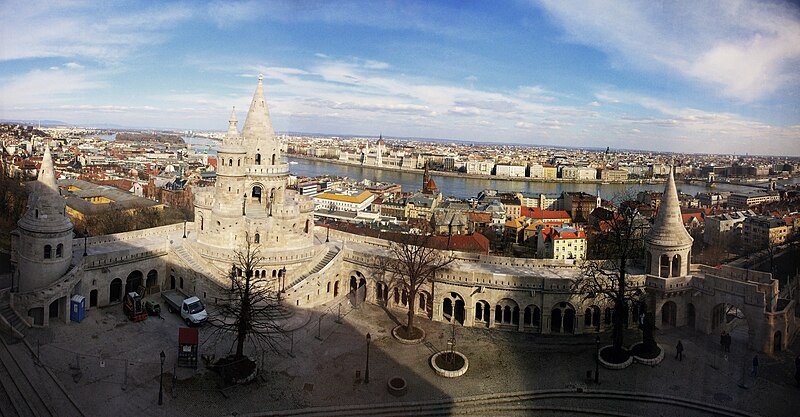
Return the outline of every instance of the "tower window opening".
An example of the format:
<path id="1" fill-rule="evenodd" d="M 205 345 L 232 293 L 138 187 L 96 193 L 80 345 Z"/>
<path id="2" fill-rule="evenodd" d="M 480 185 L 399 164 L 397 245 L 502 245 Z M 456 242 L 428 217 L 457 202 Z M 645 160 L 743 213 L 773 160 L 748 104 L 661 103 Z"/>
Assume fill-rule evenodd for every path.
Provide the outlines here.
<path id="1" fill-rule="evenodd" d="M 255 163 L 256 165 L 260 165 L 261 163 L 261 156 L 260 154 L 256 154 L 255 157 Z"/>
<path id="2" fill-rule="evenodd" d="M 233 162 L 232 158 L 230 159 L 229 160 L 229 166 L 233 166 Z"/>
<path id="3" fill-rule="evenodd" d="M 58 244 L 56 248 L 56 258 L 62 258 L 63 256 L 63 244 Z"/>
<path id="4" fill-rule="evenodd" d="M 257 232 L 254 237 L 254 242 L 256 243 L 260 243 L 260 236 Z"/>
<path id="5" fill-rule="evenodd" d="M 272 165 L 275 165 L 276 163 L 276 154 L 272 154 Z"/>
<path id="6" fill-rule="evenodd" d="M 52 249 L 51 245 L 45 245 L 44 248 L 44 259 L 50 259 L 52 256 Z"/>

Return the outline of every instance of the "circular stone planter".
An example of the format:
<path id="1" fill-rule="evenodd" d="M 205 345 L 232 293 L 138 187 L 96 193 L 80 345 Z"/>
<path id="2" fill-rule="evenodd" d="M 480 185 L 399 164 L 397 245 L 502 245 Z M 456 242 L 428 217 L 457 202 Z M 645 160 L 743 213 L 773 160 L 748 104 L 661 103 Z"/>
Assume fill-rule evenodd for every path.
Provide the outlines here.
<path id="1" fill-rule="evenodd" d="M 397 397 L 402 396 L 406 394 L 408 388 L 406 380 L 404 378 L 397 376 L 393 376 L 388 380 L 387 385 L 387 389 L 390 394 Z"/>
<path id="2" fill-rule="evenodd" d="M 402 330 L 406 326 L 400 325 L 392 329 L 392 334 L 394 338 L 398 340 L 401 344 L 412 345 L 421 343 L 425 338 L 425 333 L 423 329 L 416 327 L 413 328 L 417 330 L 422 334 L 419 338 L 411 339 L 406 339 L 398 335 L 398 331 Z"/>
<path id="3" fill-rule="evenodd" d="M 461 358 L 464 362 L 462 367 L 458 369 L 454 370 L 447 370 L 442 368 L 437 365 L 436 360 L 439 357 L 443 355 L 449 354 L 449 352 L 442 351 L 435 354 L 431 357 L 431 365 L 436 373 L 438 375 L 443 377 L 452 378 L 458 377 L 464 375 L 468 369 L 469 365 L 468 360 L 465 355 L 457 351 L 453 353 Z"/>
<path id="4" fill-rule="evenodd" d="M 606 346 L 602 347 L 598 353 L 598 359 L 601 365 L 602 364 L 604 368 L 613 370 L 617 370 L 626 368 L 632 364 L 634 359 L 630 355 L 627 360 L 621 363 L 612 363 L 605 361 L 600 353 L 604 350 L 613 346 L 611 345 Z"/>
<path id="5" fill-rule="evenodd" d="M 637 363 L 647 365 L 654 366 L 660 363 L 664 358 L 664 351 L 663 346 L 657 345 L 659 349 L 659 353 L 656 357 L 652 358 L 645 358 L 633 355 L 632 356 L 633 360 Z M 638 343 L 632 346 L 631 351 L 636 351 L 636 347 L 643 343 Z"/>

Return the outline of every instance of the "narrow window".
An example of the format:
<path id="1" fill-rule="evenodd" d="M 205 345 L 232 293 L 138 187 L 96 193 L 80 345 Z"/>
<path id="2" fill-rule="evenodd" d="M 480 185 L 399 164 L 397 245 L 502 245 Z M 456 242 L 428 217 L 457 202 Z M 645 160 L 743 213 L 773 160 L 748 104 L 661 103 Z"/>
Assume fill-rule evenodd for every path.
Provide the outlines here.
<path id="1" fill-rule="evenodd" d="M 56 258 L 62 258 L 63 256 L 63 244 L 58 244 L 56 248 Z"/>
<path id="2" fill-rule="evenodd" d="M 255 243 L 259 243 L 260 241 L 260 236 L 257 232 L 254 237 L 254 239 Z"/>
<path id="3" fill-rule="evenodd" d="M 45 245 L 44 248 L 44 258 L 46 259 L 50 259 L 52 256 L 52 249 L 51 245 Z"/>

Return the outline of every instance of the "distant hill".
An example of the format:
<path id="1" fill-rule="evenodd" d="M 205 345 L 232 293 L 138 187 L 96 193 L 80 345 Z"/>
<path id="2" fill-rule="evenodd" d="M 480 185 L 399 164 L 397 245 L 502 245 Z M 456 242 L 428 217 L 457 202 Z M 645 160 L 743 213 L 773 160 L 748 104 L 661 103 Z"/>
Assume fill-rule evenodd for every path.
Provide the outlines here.
<path id="1" fill-rule="evenodd" d="M 143 133 L 121 132 L 116 134 L 115 141 L 120 142 L 142 142 L 164 144 L 162 143 L 177 144 L 185 144 L 185 143 L 181 136 L 176 134 L 162 133 Z"/>

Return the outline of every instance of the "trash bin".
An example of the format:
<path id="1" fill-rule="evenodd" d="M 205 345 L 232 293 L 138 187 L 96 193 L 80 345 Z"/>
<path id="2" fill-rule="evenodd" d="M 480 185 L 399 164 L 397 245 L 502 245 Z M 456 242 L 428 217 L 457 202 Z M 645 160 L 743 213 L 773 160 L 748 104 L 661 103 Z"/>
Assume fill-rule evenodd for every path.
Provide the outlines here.
<path id="1" fill-rule="evenodd" d="M 81 322 L 85 317 L 85 297 L 80 295 L 75 295 L 71 298 L 70 307 L 70 321 Z"/>

